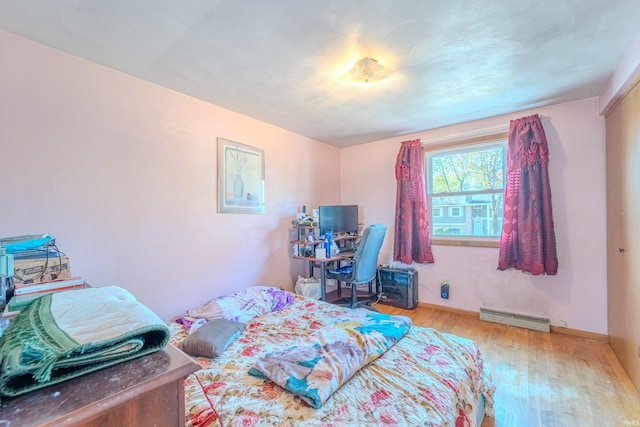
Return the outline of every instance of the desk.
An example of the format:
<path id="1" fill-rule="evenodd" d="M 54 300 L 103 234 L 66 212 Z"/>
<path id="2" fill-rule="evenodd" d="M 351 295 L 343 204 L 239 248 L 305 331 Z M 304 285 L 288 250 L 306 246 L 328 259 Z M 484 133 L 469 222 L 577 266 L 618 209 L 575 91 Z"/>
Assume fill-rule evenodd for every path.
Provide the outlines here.
<path id="1" fill-rule="evenodd" d="M 313 276 L 313 271 L 315 267 L 320 268 L 320 277 L 321 299 L 322 301 L 326 301 L 326 272 L 328 265 L 334 262 L 338 262 L 343 260 L 347 260 L 352 258 L 354 254 L 352 253 L 346 255 L 342 255 L 338 254 L 337 256 L 329 258 L 317 258 L 314 256 L 308 257 L 296 256 L 292 257 L 295 259 L 304 260 L 309 262 L 309 271 L 310 276 Z"/>
<path id="2" fill-rule="evenodd" d="M 0 412 L 0 425 L 7 426 L 185 426 L 185 414 L 184 378 L 201 367 L 180 350 L 169 344 L 165 349 L 140 358 L 129 361 L 16 397 L 3 397 Z"/>

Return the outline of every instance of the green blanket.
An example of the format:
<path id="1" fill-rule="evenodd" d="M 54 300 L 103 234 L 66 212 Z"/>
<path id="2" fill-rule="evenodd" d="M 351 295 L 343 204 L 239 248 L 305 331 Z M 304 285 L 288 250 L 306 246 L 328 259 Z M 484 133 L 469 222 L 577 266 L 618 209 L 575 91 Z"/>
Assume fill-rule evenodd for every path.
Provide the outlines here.
<path id="1" fill-rule="evenodd" d="M 124 289 L 115 286 L 111 287 L 80 289 L 46 295 L 36 300 L 22 311 L 12 322 L 0 339 L 0 395 L 14 396 L 57 383 L 160 350 L 168 343 L 170 336 L 167 326 L 152 312 Z"/>

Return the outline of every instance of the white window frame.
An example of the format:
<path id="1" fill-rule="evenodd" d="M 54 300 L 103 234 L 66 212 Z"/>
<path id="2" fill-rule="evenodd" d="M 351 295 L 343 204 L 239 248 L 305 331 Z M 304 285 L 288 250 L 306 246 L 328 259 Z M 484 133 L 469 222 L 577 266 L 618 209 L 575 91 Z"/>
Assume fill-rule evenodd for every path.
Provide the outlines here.
<path id="1" fill-rule="evenodd" d="M 430 177 L 429 160 L 429 154 L 436 152 L 463 150 L 471 148 L 475 145 L 489 145 L 493 143 L 500 143 L 504 144 L 503 173 L 503 183 L 506 187 L 507 155 L 507 146 L 508 132 L 504 132 L 473 138 L 447 141 L 442 143 L 426 144 L 423 148 L 425 152 L 425 165 L 424 163 L 428 205 L 431 212 L 432 198 L 434 195 L 429 184 Z M 499 237 L 491 236 L 475 236 L 440 235 L 433 236 L 431 241 L 433 245 L 465 246 L 490 247 L 499 247 Z M 430 221 L 432 230 L 435 226 L 439 226 L 433 222 L 434 215 L 430 213 Z M 462 196 L 470 193 L 462 192 L 457 192 L 454 194 Z M 492 192 L 504 192 L 503 188 Z"/>

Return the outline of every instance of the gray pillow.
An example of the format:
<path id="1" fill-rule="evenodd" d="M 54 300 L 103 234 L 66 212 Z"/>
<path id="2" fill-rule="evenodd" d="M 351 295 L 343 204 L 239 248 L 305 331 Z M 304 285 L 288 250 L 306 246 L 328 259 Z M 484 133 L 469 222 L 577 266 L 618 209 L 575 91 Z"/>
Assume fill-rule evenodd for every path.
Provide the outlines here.
<path id="1" fill-rule="evenodd" d="M 222 319 L 214 319 L 209 321 L 186 338 L 182 343 L 181 348 L 188 354 L 194 357 L 199 357 L 214 358 L 218 356 L 238 337 L 245 327 L 243 323 Z"/>

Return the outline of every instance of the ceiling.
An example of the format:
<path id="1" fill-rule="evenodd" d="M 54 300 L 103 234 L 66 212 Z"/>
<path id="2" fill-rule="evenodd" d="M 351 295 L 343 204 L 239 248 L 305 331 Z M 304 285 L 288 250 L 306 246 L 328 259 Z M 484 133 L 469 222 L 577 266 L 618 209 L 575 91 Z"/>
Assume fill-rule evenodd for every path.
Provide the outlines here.
<path id="1" fill-rule="evenodd" d="M 344 147 L 541 106 L 596 96 L 639 33 L 640 0 L 531 0 L 509 1 L 481 0 L 187 0 L 114 0 L 92 1 L 70 0 L 0 0 L 0 29 L 280 127 L 340 147 Z M 337 78 L 364 55 L 395 71 L 395 75 L 371 87 L 348 85 Z"/>

